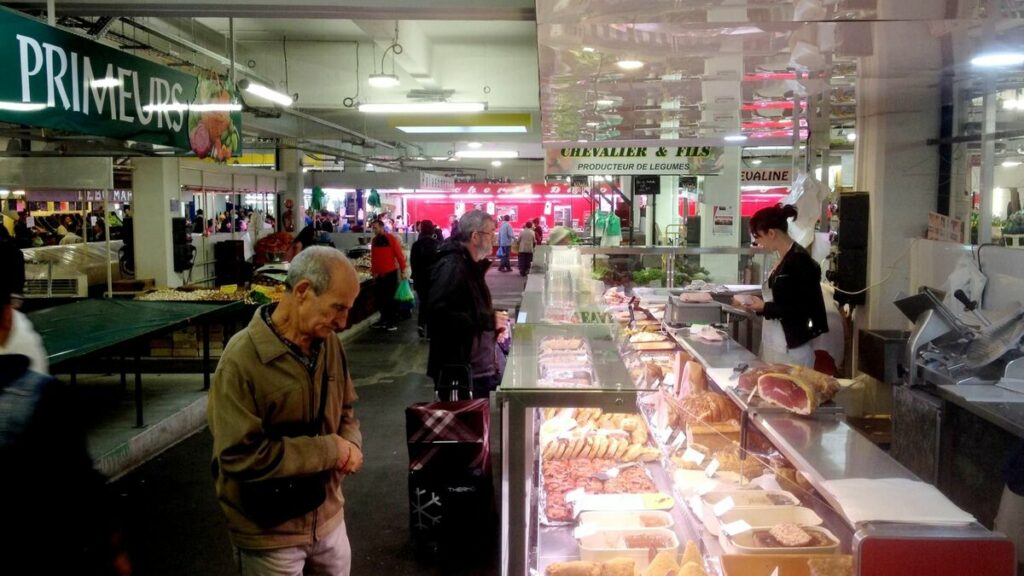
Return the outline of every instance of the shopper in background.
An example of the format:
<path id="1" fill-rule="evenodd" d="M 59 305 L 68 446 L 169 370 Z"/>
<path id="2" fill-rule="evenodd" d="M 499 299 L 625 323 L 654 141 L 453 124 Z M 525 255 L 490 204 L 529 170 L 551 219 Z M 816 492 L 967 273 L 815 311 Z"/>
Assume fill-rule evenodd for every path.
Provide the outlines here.
<path id="1" fill-rule="evenodd" d="M 29 215 L 27 211 L 22 211 L 18 213 L 18 219 L 14 226 L 14 238 L 18 248 L 29 248 L 33 246 L 33 233 L 32 228 L 28 226 L 28 219 Z"/>
<path id="2" fill-rule="evenodd" d="M 57 234 L 60 238 L 59 244 L 62 245 L 76 244 L 83 243 L 83 238 L 75 233 L 75 228 L 69 228 L 64 225 L 62 225 L 57 228 Z"/>
<path id="3" fill-rule="evenodd" d="M 350 573 L 351 553 L 345 524 L 341 484 L 344 477 L 362 469 L 362 435 L 352 407 L 357 398 L 337 332 L 344 328 L 360 288 L 355 269 L 341 252 L 327 247 L 310 247 L 297 256 L 288 270 L 288 290 L 280 303 L 259 308 L 246 328 L 231 338 L 219 362 L 209 396 L 208 419 L 214 442 L 212 468 L 218 496 L 227 521 L 240 572 L 246 575 L 305 575 L 346 576 Z M 319 422 L 315 435 L 310 435 L 309 424 Z M 300 487 L 289 490 L 281 487 L 289 482 Z"/>
<path id="4" fill-rule="evenodd" d="M 375 299 L 381 318 L 372 327 L 389 331 L 396 331 L 399 318 L 399 306 L 394 296 L 397 290 L 400 275 L 408 279 L 407 265 L 400 241 L 392 234 L 385 231 L 385 225 L 382 220 L 378 219 L 372 222 L 371 226 L 374 236 L 371 242 L 371 274 L 375 280 Z"/>
<path id="5" fill-rule="evenodd" d="M 204 230 L 204 225 L 206 220 L 202 209 L 196 210 L 195 217 L 193 221 L 193 233 L 199 234 L 203 234 Z"/>
<path id="6" fill-rule="evenodd" d="M 456 238 L 459 233 L 459 218 L 455 215 L 450 216 L 450 223 L 449 227 L 450 231 L 449 234 L 449 238 Z"/>
<path id="7" fill-rule="evenodd" d="M 285 256 L 285 261 L 290 262 L 300 253 L 305 249 L 314 245 L 316 241 L 316 232 L 312 225 L 306 225 L 295 238 L 290 246 L 288 251 Z"/>
<path id="8" fill-rule="evenodd" d="M 536 237 L 533 230 L 533 223 L 528 221 L 521 232 L 517 241 L 518 247 L 518 266 L 521 276 L 526 276 L 530 271 L 532 264 L 534 250 L 536 242 Z"/>
<path id="9" fill-rule="evenodd" d="M 438 261 L 431 275 L 431 284 L 428 300 L 428 331 L 430 338 L 428 373 L 437 386 L 447 387 L 450 383 L 441 380 L 442 370 L 469 366 L 474 398 L 486 398 L 498 385 L 496 339 L 508 337 L 506 333 L 497 327 L 507 325 L 507 314 L 493 310 L 490 290 L 485 281 L 495 234 L 495 223 L 492 216 L 481 210 L 473 210 L 463 215 L 459 222 L 459 237 L 446 240 L 441 246 Z"/>
<path id="10" fill-rule="evenodd" d="M 501 272 L 509 272 L 512 270 L 510 261 L 511 247 L 515 239 L 514 232 L 510 223 L 510 216 L 507 214 L 502 216 L 502 220 L 498 235 L 498 255 L 500 259 L 500 264 L 498 270 Z"/>
<path id="11" fill-rule="evenodd" d="M 427 298 L 429 294 L 431 273 L 438 257 L 438 251 L 440 244 L 432 221 L 425 220 L 417 223 L 419 230 L 419 238 L 412 244 L 410 256 L 413 286 L 419 299 L 419 311 L 417 321 L 419 338 L 428 338 L 428 315 Z"/>
<path id="12" fill-rule="evenodd" d="M 0 508 L 8 528 L 0 542 L 5 574 L 38 574 L 131 575 L 131 565 L 122 547 L 113 503 L 107 498 L 104 477 L 94 469 L 87 448 L 85 434 L 77 417 L 80 412 L 63 384 L 47 375 L 46 351 L 28 319 L 12 307 L 12 294 L 21 290 L 12 274 L 4 274 L 0 279 L 0 471 Z M 75 536 L 63 540 L 55 554 L 53 535 L 55 525 Z M 5 248 L 0 266 L 6 271 L 19 264 Z M 19 249 L 17 260 L 22 262 Z"/>
<path id="13" fill-rule="evenodd" d="M 815 364 L 814 339 L 828 331 L 826 312 L 820 283 L 821 273 L 820 267 L 803 247 L 788 235 L 788 220 L 797 216 L 796 207 L 778 204 L 757 211 L 749 222 L 752 243 L 778 253 L 778 259 L 763 287 L 763 299 L 756 297 L 742 306 L 764 317 L 762 332 L 762 360 L 769 363 L 789 363 L 813 368 Z"/>
<path id="14" fill-rule="evenodd" d="M 543 244 L 543 240 L 544 234 L 542 227 L 542 223 L 540 217 L 537 217 L 532 220 L 533 224 L 533 230 L 536 236 L 535 243 L 537 245 Z"/>

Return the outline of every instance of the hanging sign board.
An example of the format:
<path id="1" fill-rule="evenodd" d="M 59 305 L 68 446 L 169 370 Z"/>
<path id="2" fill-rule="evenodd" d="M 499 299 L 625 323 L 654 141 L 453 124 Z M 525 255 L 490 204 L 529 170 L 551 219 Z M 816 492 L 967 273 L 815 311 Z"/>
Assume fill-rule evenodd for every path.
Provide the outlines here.
<path id="1" fill-rule="evenodd" d="M 727 236 L 732 234 L 735 221 L 735 207 L 731 205 L 715 205 L 713 208 L 713 235 L 720 236 Z"/>
<path id="2" fill-rule="evenodd" d="M 792 182 L 792 170 L 789 168 L 765 168 L 763 169 L 747 169 L 741 170 L 741 183 L 749 185 L 790 185 Z"/>
<path id="3" fill-rule="evenodd" d="M 686 147 L 609 147 L 591 148 L 555 148 L 546 150 L 546 175 L 713 175 L 720 174 L 723 168 L 723 147 L 696 146 Z"/>
<path id="4" fill-rule="evenodd" d="M 660 193 L 661 183 L 661 176 L 642 175 L 644 176 L 636 176 L 632 179 L 634 195 L 656 195 Z"/>
<path id="5" fill-rule="evenodd" d="M 217 78 L 198 78 L 53 27 L 5 8 L 0 8 L 0 121 L 124 140 L 133 140 L 193 151 L 201 158 L 210 157 L 222 162 L 241 153 L 241 107 L 234 89 Z"/>

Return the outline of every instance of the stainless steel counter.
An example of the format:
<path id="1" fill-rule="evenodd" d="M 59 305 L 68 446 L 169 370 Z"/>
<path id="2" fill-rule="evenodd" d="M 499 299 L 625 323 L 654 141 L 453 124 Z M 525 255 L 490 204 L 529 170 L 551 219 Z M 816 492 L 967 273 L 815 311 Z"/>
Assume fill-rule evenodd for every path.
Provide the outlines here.
<path id="1" fill-rule="evenodd" d="M 939 387 L 931 387 L 927 389 L 942 399 L 950 402 L 966 410 L 992 424 L 1019 438 L 1024 438 L 1024 403 L 998 402 L 983 402 L 968 400 L 946 389 Z"/>

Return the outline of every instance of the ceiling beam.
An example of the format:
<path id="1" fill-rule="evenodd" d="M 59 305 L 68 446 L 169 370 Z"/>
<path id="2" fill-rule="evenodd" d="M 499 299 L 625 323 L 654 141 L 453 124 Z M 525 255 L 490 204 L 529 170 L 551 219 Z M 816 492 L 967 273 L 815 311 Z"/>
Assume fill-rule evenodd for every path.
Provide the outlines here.
<path id="1" fill-rule="evenodd" d="M 420 0 L 297 0 L 287 4 L 287 18 L 318 18 L 405 20 L 497 20 L 534 21 L 536 12 L 533 0 L 433 0 L 427 3 Z M 282 18 L 282 5 L 280 0 L 221 0 L 217 2 L 176 2 L 169 0 L 136 0 L 128 4 L 122 0 L 62 0 L 56 4 L 58 15 L 114 16 L 131 17 L 143 16 L 160 17 L 225 17 Z M 4 3 L 15 9 L 46 9 L 46 1 L 29 1 Z"/>

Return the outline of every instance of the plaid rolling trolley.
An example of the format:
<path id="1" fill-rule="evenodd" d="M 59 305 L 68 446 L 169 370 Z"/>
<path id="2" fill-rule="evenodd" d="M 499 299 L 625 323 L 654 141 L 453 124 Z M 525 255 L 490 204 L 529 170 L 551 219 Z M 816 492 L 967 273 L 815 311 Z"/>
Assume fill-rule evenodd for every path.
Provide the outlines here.
<path id="1" fill-rule="evenodd" d="M 464 551 L 468 537 L 490 533 L 485 529 L 493 520 L 494 498 L 489 446 L 490 418 L 489 402 L 486 398 L 472 399 L 470 392 L 470 399 L 416 403 L 406 408 L 406 428 L 410 463 L 409 468 L 410 531 L 418 548 L 428 547 L 435 551 L 450 542 L 458 542 Z"/>

